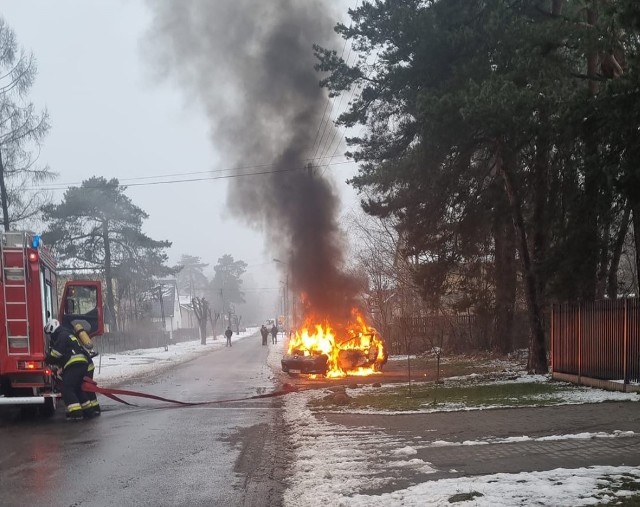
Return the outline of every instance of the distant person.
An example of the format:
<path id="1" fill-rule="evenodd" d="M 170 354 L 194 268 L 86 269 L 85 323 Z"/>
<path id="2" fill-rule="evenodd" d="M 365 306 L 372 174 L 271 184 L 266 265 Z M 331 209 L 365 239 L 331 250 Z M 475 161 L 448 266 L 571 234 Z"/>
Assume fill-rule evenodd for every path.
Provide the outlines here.
<path id="1" fill-rule="evenodd" d="M 233 334 L 233 332 L 230 326 L 228 326 L 228 327 L 224 334 L 225 334 L 226 338 L 226 345 L 224 346 L 228 346 L 230 347 L 232 346 L 231 342 L 231 338 Z"/>
<path id="2" fill-rule="evenodd" d="M 260 330 L 262 338 L 262 345 L 265 346 L 267 345 L 267 341 L 269 332 L 265 325 L 263 323 Z"/>
<path id="3" fill-rule="evenodd" d="M 277 339 L 278 329 L 275 323 L 271 329 L 272 340 L 272 344 L 277 344 Z"/>

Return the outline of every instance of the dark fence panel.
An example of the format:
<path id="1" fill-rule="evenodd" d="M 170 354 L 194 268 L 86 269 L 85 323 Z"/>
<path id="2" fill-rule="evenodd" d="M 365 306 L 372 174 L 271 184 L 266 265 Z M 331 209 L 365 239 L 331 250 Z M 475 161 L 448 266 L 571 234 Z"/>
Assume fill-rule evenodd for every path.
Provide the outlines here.
<path id="1" fill-rule="evenodd" d="M 94 345 L 98 352 L 103 353 L 116 353 L 131 350 L 162 347 L 169 344 L 169 333 L 158 329 L 150 329 L 146 330 L 140 330 L 133 332 L 130 331 L 105 333 L 104 335 L 94 339 Z"/>
<path id="2" fill-rule="evenodd" d="M 553 305 L 551 319 L 551 339 L 552 367 L 554 372 L 570 374 L 604 380 L 623 380 L 627 382 L 640 382 L 640 305 L 637 299 L 620 299 L 616 300 L 605 300 L 589 303 L 572 303 Z"/>
<path id="3" fill-rule="evenodd" d="M 493 347 L 492 338 L 494 334 L 495 324 L 493 316 L 488 314 L 483 315 L 467 314 L 454 314 L 396 317 L 388 328 L 378 329 L 382 332 L 391 354 L 403 354 L 408 352 L 412 354 L 419 354 L 430 350 L 434 347 L 441 347 L 445 349 L 447 354 L 472 352 L 482 350 L 489 350 Z M 514 316 L 513 341 L 513 348 L 517 349 L 528 346 L 529 330 L 527 316 L 522 312 L 517 312 Z"/>

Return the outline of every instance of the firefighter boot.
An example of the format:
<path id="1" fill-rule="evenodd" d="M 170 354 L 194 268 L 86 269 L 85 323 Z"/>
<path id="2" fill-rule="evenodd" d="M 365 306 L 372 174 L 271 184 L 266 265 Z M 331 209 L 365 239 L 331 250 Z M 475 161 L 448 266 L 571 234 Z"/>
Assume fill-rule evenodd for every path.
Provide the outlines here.
<path id="1" fill-rule="evenodd" d="M 93 418 L 95 414 L 94 410 L 89 401 L 88 401 L 81 404 L 82 410 L 82 417 L 85 419 L 89 419 Z"/>
<path id="2" fill-rule="evenodd" d="M 65 416 L 68 421 L 75 421 L 83 419 L 83 411 L 81 405 L 76 403 L 74 403 L 67 406 L 67 410 Z"/>
<path id="3" fill-rule="evenodd" d="M 96 417 L 101 415 L 101 408 L 97 400 L 91 400 L 90 403 L 91 408 L 93 416 Z"/>

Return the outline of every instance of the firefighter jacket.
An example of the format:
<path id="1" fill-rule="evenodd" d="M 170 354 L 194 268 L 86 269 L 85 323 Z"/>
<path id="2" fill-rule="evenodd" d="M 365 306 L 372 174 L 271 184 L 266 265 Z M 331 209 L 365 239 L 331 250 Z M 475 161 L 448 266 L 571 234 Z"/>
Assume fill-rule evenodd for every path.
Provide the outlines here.
<path id="1" fill-rule="evenodd" d="M 89 362 L 84 348 L 72 331 L 66 329 L 62 327 L 52 335 L 52 341 L 51 348 L 46 358 L 46 363 L 60 366 L 64 369 L 73 364 L 80 363 L 87 365 Z"/>

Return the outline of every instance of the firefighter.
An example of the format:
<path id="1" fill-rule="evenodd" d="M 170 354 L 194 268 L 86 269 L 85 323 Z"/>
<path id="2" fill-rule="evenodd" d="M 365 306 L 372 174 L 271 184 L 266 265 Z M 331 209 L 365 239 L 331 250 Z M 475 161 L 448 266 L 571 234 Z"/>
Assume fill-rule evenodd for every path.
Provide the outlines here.
<path id="1" fill-rule="evenodd" d="M 76 420 L 92 417 L 93 413 L 87 393 L 82 390 L 82 384 L 89 362 L 84 349 L 73 331 L 61 325 L 59 321 L 52 319 L 45 326 L 44 331 L 50 338 L 50 348 L 45 361 L 62 369 L 62 397 L 66 407 L 66 416 L 68 420 Z"/>
<path id="2" fill-rule="evenodd" d="M 93 344 L 87 332 L 86 332 L 81 324 L 77 324 L 74 326 L 75 334 L 83 348 L 88 361 L 87 372 L 87 377 L 93 379 L 95 370 L 96 369 L 92 358 L 99 354 L 93 350 Z M 92 411 L 92 416 L 99 416 L 101 413 L 101 409 L 95 392 L 87 391 L 85 393 L 89 400 L 90 407 Z"/>
<path id="3" fill-rule="evenodd" d="M 278 329 L 275 323 L 274 323 L 272 328 L 271 329 L 272 340 L 272 344 L 277 344 L 277 339 Z"/>

